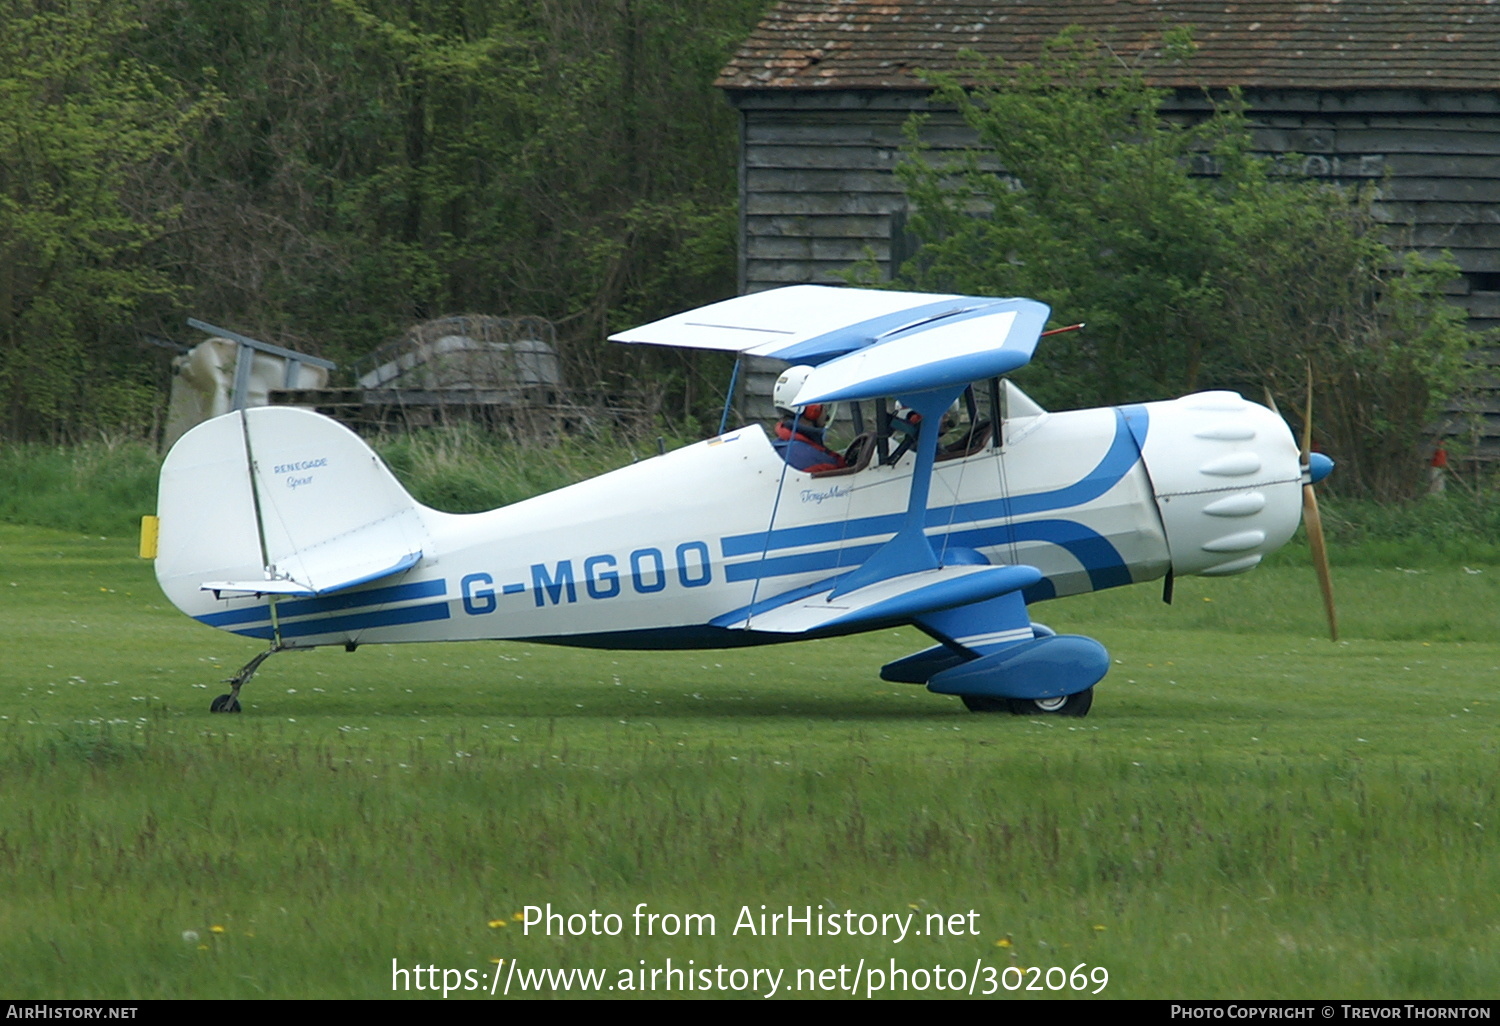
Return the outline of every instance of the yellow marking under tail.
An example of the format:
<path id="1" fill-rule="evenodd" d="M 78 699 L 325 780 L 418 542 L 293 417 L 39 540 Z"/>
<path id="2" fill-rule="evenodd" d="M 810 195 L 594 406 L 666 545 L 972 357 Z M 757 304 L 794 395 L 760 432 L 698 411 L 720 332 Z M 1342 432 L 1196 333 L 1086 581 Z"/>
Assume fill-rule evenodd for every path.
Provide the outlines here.
<path id="1" fill-rule="evenodd" d="M 143 515 L 141 522 L 139 556 L 143 559 L 153 559 L 157 557 L 159 530 L 159 518 L 154 515 Z"/>

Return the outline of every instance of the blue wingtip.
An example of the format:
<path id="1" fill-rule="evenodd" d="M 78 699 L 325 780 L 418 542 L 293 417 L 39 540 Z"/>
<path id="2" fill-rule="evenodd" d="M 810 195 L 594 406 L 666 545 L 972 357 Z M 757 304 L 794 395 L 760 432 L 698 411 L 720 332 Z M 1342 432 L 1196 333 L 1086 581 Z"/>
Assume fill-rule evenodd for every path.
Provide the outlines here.
<path id="1" fill-rule="evenodd" d="M 1308 477 L 1309 483 L 1316 484 L 1328 476 L 1334 468 L 1335 463 L 1330 457 L 1318 452 L 1311 452 L 1309 456 L 1308 469 Z"/>

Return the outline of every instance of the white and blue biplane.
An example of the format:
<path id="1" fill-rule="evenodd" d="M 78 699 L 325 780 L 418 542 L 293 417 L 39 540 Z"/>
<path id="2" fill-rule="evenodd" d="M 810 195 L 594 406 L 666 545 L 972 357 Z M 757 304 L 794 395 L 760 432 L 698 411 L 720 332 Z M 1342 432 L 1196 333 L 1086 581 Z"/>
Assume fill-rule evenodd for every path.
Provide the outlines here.
<path id="1" fill-rule="evenodd" d="M 935 644 L 883 667 L 881 677 L 960 697 L 970 709 L 1084 715 L 1110 658 L 1097 640 L 1055 633 L 1031 620 L 1030 607 L 1043 600 L 1162 578 L 1191 574 L 1226 575 L 1246 571 L 1290 538 L 1330 460 L 1301 450 L 1279 415 L 1232 392 L 1205 392 L 1171 401 L 1064 412 L 1045 412 L 1005 377 L 1030 361 L 1050 311 L 1033 300 L 906 293 L 803 285 L 731 299 L 612 336 L 618 342 L 716 349 L 812 366 L 794 404 L 851 403 L 859 432 L 846 466 L 809 474 L 785 462 L 760 425 L 747 426 L 539 497 L 480 514 L 449 514 L 417 504 L 364 442 L 334 421 L 296 407 L 255 407 L 205 422 L 175 444 L 161 470 L 155 571 L 176 607 L 206 625 L 270 642 L 213 704 L 214 711 L 238 711 L 238 690 L 273 651 L 319 646 L 512 638 L 598 648 L 728 648 L 915 625 Z M 887 404 L 893 399 L 919 414 L 913 440 L 896 444 Z M 970 422 L 957 442 L 942 443 L 945 412 L 966 405 Z"/>

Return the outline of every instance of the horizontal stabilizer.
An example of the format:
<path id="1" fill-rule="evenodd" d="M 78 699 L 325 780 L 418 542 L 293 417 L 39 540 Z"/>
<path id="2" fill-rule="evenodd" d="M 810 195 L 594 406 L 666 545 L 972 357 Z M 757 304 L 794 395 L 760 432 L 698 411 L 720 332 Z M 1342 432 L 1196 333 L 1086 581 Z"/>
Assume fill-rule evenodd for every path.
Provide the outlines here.
<path id="1" fill-rule="evenodd" d="M 289 577 L 263 580 L 203 582 L 199 590 L 212 591 L 216 597 L 226 593 L 258 595 L 265 594 L 315 596 L 331 594 L 400 573 L 416 565 L 422 557 L 422 551 L 406 553 L 393 563 L 382 565 L 384 558 L 371 558 L 369 551 L 346 552 L 351 558 L 339 562 L 338 557 L 344 553 L 323 553 L 325 565 L 319 565 L 319 560 L 303 557 L 301 573 L 305 580 Z M 346 549 L 356 546 L 339 546 Z"/>
<path id="2" fill-rule="evenodd" d="M 905 623 L 922 614 L 984 601 L 1026 588 L 1040 580 L 1041 572 L 1030 566 L 993 566 L 954 565 L 897 576 L 833 597 L 828 588 L 811 595 L 796 591 L 786 603 L 760 603 L 758 611 L 740 610 L 713 621 L 714 627 L 794 634 L 856 627 L 866 629 L 883 624 Z"/>
<path id="3" fill-rule="evenodd" d="M 216 581 L 204 582 L 199 590 L 212 592 L 217 599 L 226 594 L 233 596 L 254 595 L 285 595 L 308 596 L 317 594 L 306 585 L 292 580 L 285 579 L 269 580 L 259 581 Z"/>

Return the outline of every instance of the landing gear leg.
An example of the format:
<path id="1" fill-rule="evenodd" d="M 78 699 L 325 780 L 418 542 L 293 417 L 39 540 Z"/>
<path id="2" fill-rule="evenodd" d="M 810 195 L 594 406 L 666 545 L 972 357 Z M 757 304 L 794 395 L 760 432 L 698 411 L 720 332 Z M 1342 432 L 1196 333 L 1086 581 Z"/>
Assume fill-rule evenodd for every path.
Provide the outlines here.
<path id="1" fill-rule="evenodd" d="M 211 704 L 210 711 L 216 713 L 226 712 L 231 713 L 241 713 L 241 706 L 238 700 L 240 688 L 251 679 L 265 659 L 282 649 L 282 645 L 273 645 L 272 647 L 260 653 L 225 682 L 231 684 L 230 693 L 216 697 Z"/>

